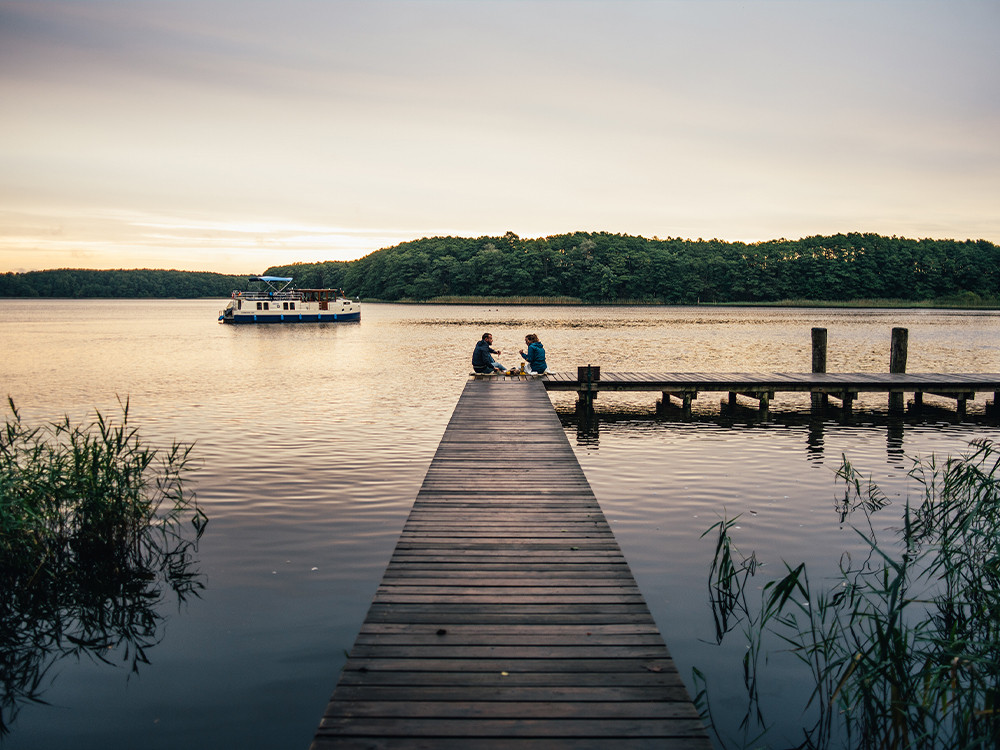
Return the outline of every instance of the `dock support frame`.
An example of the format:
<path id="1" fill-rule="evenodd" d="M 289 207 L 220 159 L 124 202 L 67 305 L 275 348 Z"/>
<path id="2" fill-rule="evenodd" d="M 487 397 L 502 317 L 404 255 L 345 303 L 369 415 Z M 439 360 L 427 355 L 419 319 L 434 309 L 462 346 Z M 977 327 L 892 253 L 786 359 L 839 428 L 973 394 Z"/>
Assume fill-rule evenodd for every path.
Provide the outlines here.
<path id="1" fill-rule="evenodd" d="M 665 407 L 671 404 L 673 399 L 675 398 L 681 401 L 681 408 L 685 416 L 689 416 L 691 412 L 692 401 L 697 399 L 698 392 L 689 390 L 676 392 L 672 391 L 662 391 L 661 406 Z"/>

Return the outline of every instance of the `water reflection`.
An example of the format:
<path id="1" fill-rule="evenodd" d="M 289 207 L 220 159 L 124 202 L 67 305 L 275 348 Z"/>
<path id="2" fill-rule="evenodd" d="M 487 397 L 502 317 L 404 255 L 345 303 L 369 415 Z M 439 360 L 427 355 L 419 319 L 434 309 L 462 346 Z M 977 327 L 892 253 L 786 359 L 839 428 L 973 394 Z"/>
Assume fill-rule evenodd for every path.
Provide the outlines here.
<path id="1" fill-rule="evenodd" d="M 58 665 L 69 657 L 84 657 L 111 666 L 126 665 L 131 673 L 138 673 L 141 664 L 149 664 L 149 650 L 161 640 L 166 619 L 160 609 L 172 595 L 179 604 L 201 592 L 205 584 L 195 562 L 196 541 L 173 538 L 169 544 L 147 544 L 141 555 L 107 555 L 107 549 L 78 549 L 73 561 L 57 560 L 51 575 L 40 577 L 39 572 L 4 566 L 0 573 L 0 738 L 8 734 L 21 707 L 27 703 L 45 703 L 44 694 L 57 675 Z"/>
<path id="2" fill-rule="evenodd" d="M 989 410 L 985 413 L 961 416 L 943 409 L 912 409 L 902 416 L 883 411 L 854 411 L 832 415 L 827 410 L 824 414 L 815 410 L 766 412 L 740 405 L 732 407 L 723 399 L 718 412 L 691 412 L 675 405 L 662 406 L 659 401 L 655 413 L 645 412 L 633 408 L 601 410 L 577 403 L 574 409 L 556 408 L 564 429 L 576 432 L 576 445 L 590 449 L 599 449 L 602 429 L 633 430 L 667 430 L 681 426 L 709 425 L 734 430 L 789 428 L 802 431 L 805 457 L 812 464 L 824 464 L 826 432 L 833 428 L 855 427 L 885 431 L 886 459 L 888 464 L 900 467 L 908 465 L 904 438 L 908 429 L 962 425 L 973 430 L 977 427 L 996 427 L 998 420 L 995 411 Z"/>
<path id="3" fill-rule="evenodd" d="M 573 416 L 573 422 L 569 422 L 561 418 L 564 429 L 569 424 L 575 424 L 576 428 L 577 444 L 583 446 L 590 446 L 597 447 L 599 444 L 600 420 L 592 406 L 586 402 L 578 401 Z"/>
<path id="4" fill-rule="evenodd" d="M 811 414 L 809 419 L 808 430 L 806 441 L 806 457 L 812 463 L 822 463 L 824 452 L 824 420 Z"/>
<path id="5" fill-rule="evenodd" d="M 902 465 L 904 458 L 904 440 L 905 424 L 902 419 L 890 417 L 888 420 L 886 436 L 886 449 L 888 460 L 892 464 Z"/>

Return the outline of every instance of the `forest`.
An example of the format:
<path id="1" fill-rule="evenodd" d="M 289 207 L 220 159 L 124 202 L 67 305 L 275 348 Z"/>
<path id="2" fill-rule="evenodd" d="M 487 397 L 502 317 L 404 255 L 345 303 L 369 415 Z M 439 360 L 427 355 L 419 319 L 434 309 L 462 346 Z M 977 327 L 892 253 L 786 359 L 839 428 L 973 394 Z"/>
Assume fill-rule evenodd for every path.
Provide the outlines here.
<path id="1" fill-rule="evenodd" d="M 232 291 L 245 285 L 246 277 L 204 272 L 141 269 L 127 270 L 56 269 L 52 270 L 0 274 L 0 297 L 114 298 L 182 298 L 229 297 Z"/>
<path id="2" fill-rule="evenodd" d="M 375 251 L 357 260 L 278 265 L 266 269 L 265 274 L 293 277 L 296 288 L 334 287 L 365 300 L 404 301 L 493 299 L 578 301 L 588 303 L 653 303 L 664 304 L 759 303 L 798 300 L 837 302 L 864 300 L 934 301 L 971 306 L 1000 303 L 1000 247 L 985 240 L 912 239 L 855 233 L 750 243 L 704 240 L 647 238 L 620 234 L 579 232 L 526 240 L 509 231 L 501 237 L 438 237 L 418 239 Z M 175 297 L 226 296 L 245 285 L 246 277 L 174 271 L 99 271 L 61 270 L 0 275 L 0 296 L 85 297 Z"/>
<path id="3" fill-rule="evenodd" d="M 386 248 L 354 261 L 273 266 L 266 273 L 294 277 L 298 287 L 339 287 L 362 299 L 405 300 L 476 297 L 503 298 L 568 298 L 590 303 L 654 303 L 677 304 L 761 302 L 792 300 L 841 301 L 883 299 L 918 301 L 950 299 L 975 304 L 1000 298 L 1000 248 L 989 241 L 917 240 L 871 234 L 843 234 L 747 244 L 717 240 L 663 239 L 604 233 L 573 233 L 537 239 L 522 239 L 510 231 L 502 237 L 459 238 L 453 237 L 425 238 Z"/>

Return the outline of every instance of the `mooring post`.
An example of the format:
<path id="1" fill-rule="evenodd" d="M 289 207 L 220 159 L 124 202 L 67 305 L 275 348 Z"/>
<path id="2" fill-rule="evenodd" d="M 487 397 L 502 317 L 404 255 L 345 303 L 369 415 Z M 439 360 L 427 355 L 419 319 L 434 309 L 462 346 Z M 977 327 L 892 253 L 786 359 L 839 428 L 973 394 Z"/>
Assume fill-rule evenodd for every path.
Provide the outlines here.
<path id="1" fill-rule="evenodd" d="M 589 408 L 593 408 L 593 402 L 596 397 L 597 393 L 593 386 L 594 382 L 600 381 L 600 366 L 593 366 L 588 364 L 587 366 L 578 366 L 578 375 L 577 379 L 580 385 L 578 391 L 578 402 L 584 404 Z"/>
<path id="2" fill-rule="evenodd" d="M 812 344 L 812 373 L 827 373 L 827 328 L 814 327 L 811 332 Z M 825 409 L 829 401 L 827 394 L 813 391 L 811 395 L 811 405 L 813 409 Z"/>
<path id="3" fill-rule="evenodd" d="M 908 345 L 908 328 L 893 328 L 891 336 L 890 367 L 890 374 L 902 374 L 906 372 L 906 365 Z M 894 412 L 903 411 L 905 394 L 901 391 L 894 391 L 889 393 L 889 411 Z"/>

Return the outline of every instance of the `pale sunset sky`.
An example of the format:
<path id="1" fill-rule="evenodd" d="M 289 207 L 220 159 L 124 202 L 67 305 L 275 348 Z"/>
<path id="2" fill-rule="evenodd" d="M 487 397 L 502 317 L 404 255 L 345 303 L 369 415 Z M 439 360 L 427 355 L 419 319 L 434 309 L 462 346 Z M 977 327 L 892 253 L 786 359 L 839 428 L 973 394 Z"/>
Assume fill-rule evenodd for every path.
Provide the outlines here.
<path id="1" fill-rule="evenodd" d="M 257 274 L 272 264 L 352 259 L 401 241 L 433 235 L 538 237 L 580 230 L 655 236 L 753 241 L 857 231 L 914 237 L 1000 240 L 1000 3 L 996 0 L 743 0 L 457 0 L 267 1 L 259 0 L 0 0 L 0 272 L 58 268 L 169 268 Z"/>

